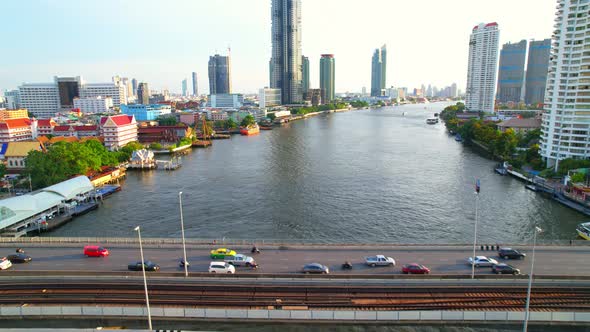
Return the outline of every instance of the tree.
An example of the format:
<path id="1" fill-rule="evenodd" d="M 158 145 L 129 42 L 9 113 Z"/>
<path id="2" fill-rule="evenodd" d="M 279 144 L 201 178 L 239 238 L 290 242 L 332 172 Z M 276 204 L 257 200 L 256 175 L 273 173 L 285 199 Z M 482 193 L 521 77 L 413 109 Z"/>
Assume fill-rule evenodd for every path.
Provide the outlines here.
<path id="1" fill-rule="evenodd" d="M 178 124 L 178 120 L 175 116 L 171 115 L 162 115 L 157 118 L 159 125 L 168 126 L 173 126 Z"/>
<path id="2" fill-rule="evenodd" d="M 4 178 L 4 177 L 6 174 L 6 165 L 4 163 L 0 163 L 0 178 Z"/>
<path id="3" fill-rule="evenodd" d="M 276 117 L 275 113 L 268 113 L 267 116 L 268 119 L 269 117 L 270 121 L 274 121 L 276 118 Z"/>
<path id="4" fill-rule="evenodd" d="M 248 127 L 254 125 L 256 122 L 255 117 L 250 114 L 249 114 L 242 120 L 241 125 L 243 127 Z"/>
<path id="5" fill-rule="evenodd" d="M 578 173 L 574 173 L 571 177 L 571 182 L 574 183 L 580 183 L 585 182 L 586 178 L 586 176 L 584 173 L 576 172 Z"/>
<path id="6" fill-rule="evenodd" d="M 230 118 L 226 120 L 225 125 L 226 129 L 233 129 L 238 127 L 238 124 L 231 118 Z"/>
<path id="7" fill-rule="evenodd" d="M 160 143 L 154 142 L 149 145 L 149 148 L 153 150 L 162 150 L 162 145 Z"/>

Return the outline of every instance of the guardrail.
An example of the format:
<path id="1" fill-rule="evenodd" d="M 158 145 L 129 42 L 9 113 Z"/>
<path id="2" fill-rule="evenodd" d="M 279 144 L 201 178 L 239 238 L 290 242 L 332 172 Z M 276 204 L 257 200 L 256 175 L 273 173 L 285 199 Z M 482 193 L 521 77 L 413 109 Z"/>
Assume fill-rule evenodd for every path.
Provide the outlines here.
<path id="1" fill-rule="evenodd" d="M 344 246 L 357 247 L 389 246 L 393 247 L 408 246 L 472 246 L 472 243 L 393 243 L 382 242 L 362 243 L 332 243 L 328 242 L 324 243 L 312 242 L 304 240 L 256 239 L 234 239 L 226 238 L 216 239 L 186 238 L 186 244 L 191 245 L 239 245 L 250 246 L 254 244 L 261 246 L 273 246 L 292 245 L 334 247 Z M 122 237 L 49 237 L 23 237 L 19 238 L 7 237 L 0 237 L 0 243 L 56 243 L 60 244 L 67 243 L 90 243 L 113 244 L 137 244 L 139 240 L 135 237 L 124 238 Z M 537 240 L 537 246 L 590 246 L 590 241 L 584 240 Z M 150 245 L 178 245 L 182 244 L 181 238 L 142 238 L 142 243 Z M 477 243 L 478 250 L 481 245 L 488 246 L 512 246 L 521 247 L 531 245 L 527 243 L 521 243 L 513 244 L 489 241 L 485 243 Z"/>
<path id="2" fill-rule="evenodd" d="M 524 312 L 500 311 L 352 311 L 318 310 L 222 309 L 165 307 L 151 307 L 151 314 L 153 318 L 170 320 L 177 319 L 200 319 L 245 321 L 250 320 L 332 321 L 387 322 L 421 321 L 425 322 L 448 321 L 474 322 L 481 323 L 520 322 L 524 321 Z M 147 311 L 145 307 L 127 306 L 123 307 L 69 306 L 0 306 L 0 315 L 4 318 L 35 318 L 42 319 L 50 317 L 71 318 L 130 318 L 147 317 Z M 531 312 L 529 320 L 534 323 L 590 323 L 590 312 Z"/>

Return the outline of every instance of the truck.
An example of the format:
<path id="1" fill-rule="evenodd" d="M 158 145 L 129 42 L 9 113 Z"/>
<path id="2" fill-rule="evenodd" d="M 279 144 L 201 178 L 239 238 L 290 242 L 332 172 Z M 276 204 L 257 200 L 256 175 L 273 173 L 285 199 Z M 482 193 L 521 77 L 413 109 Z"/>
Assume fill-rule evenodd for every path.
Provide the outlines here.
<path id="1" fill-rule="evenodd" d="M 365 260 L 366 264 L 372 267 L 379 266 L 395 266 L 395 260 L 391 257 L 387 257 L 383 255 L 375 255 L 377 256 L 373 256 L 365 257 Z"/>

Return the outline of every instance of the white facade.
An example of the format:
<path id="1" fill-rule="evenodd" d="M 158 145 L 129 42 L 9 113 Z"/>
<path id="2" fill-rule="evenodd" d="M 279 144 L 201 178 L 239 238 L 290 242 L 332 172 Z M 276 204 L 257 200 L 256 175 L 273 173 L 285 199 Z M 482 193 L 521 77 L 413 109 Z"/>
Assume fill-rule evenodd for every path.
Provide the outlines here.
<path id="1" fill-rule="evenodd" d="M 494 100 L 496 93 L 496 81 L 498 61 L 499 37 L 499 31 L 497 23 L 480 24 L 474 27 L 470 36 L 466 96 L 465 106 L 467 111 L 474 112 L 494 112 Z"/>
<path id="2" fill-rule="evenodd" d="M 99 97 L 75 98 L 74 101 L 74 108 L 78 108 L 84 113 L 105 113 L 110 110 L 113 106 L 113 101 L 111 97 L 107 97 L 97 96 Z"/>
<path id="3" fill-rule="evenodd" d="M 127 90 L 125 86 L 119 81 L 111 83 L 86 83 L 81 86 L 80 93 L 80 98 L 100 97 L 112 97 L 113 107 L 120 107 L 121 104 L 127 104 Z"/>
<path id="4" fill-rule="evenodd" d="M 37 83 L 33 84 L 25 83 L 19 87 L 20 107 L 28 109 L 32 113 L 38 118 L 49 118 L 54 117 L 57 112 L 59 112 L 60 106 L 58 87 L 55 83 Z"/>
<path id="5" fill-rule="evenodd" d="M 259 94 L 258 98 L 259 104 L 259 108 L 262 109 L 269 107 L 277 106 L 281 104 L 281 90 L 273 88 L 263 88 L 259 90 Z"/>
<path id="6" fill-rule="evenodd" d="M 542 119 L 542 131 L 540 149 L 540 154 L 546 161 L 548 167 L 556 165 L 558 161 L 566 158 L 585 159 L 590 158 L 590 64 L 590 53 L 586 50 L 590 47 L 590 43 L 585 36 L 590 33 L 590 28 L 587 24 L 589 1 L 570 1 L 560 0 L 557 7 L 549 68 L 547 79 L 545 99 L 545 109 Z"/>
<path id="7" fill-rule="evenodd" d="M 208 107 L 217 108 L 238 108 L 243 106 L 244 99 L 242 94 L 214 94 L 209 96 L 208 103 Z"/>

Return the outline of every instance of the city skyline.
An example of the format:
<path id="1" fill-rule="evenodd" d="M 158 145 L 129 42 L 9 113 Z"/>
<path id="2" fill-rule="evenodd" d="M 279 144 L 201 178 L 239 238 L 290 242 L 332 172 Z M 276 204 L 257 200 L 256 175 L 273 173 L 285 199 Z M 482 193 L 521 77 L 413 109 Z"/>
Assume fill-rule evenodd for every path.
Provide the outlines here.
<path id="1" fill-rule="evenodd" d="M 176 93 L 180 92 L 179 82 L 193 71 L 206 73 L 208 56 L 232 46 L 233 90 L 250 94 L 268 85 L 268 61 L 271 51 L 270 1 L 263 0 L 214 2 L 194 1 L 173 1 L 170 5 L 155 1 L 133 2 L 97 1 L 79 2 L 63 0 L 57 3 L 22 3 L 14 1 L 3 5 L 7 12 L 24 12 L 32 14 L 22 19 L 9 16 L 5 18 L 6 33 L 20 38 L 10 41 L 11 47 L 20 51 L 0 54 L 0 62 L 11 66 L 0 66 L 0 90 L 13 89 L 25 82 L 49 82 L 53 76 L 84 76 L 88 81 L 107 82 L 115 75 L 130 77 L 149 83 L 155 90 L 168 89 Z M 339 59 L 338 92 L 357 91 L 370 83 L 370 58 L 375 45 L 388 44 L 391 57 L 388 66 L 387 85 L 416 87 L 425 82 L 439 87 L 455 82 L 464 90 L 469 34 L 469 28 L 478 23 L 497 21 L 502 27 L 501 44 L 527 39 L 541 40 L 550 37 L 556 1 L 552 0 L 526 0 L 509 3 L 513 10 L 507 12 L 503 10 L 508 1 L 478 4 L 457 0 L 453 7 L 477 14 L 449 18 L 438 14 L 449 9 L 448 5 L 428 0 L 421 1 L 423 10 L 391 19 L 391 14 L 400 11 L 394 2 L 376 1 L 370 6 L 358 7 L 354 1 L 327 1 L 315 2 L 303 0 L 302 5 L 302 51 L 310 60 L 310 88 L 317 88 L 320 54 L 335 53 Z M 163 7 L 172 10 L 178 18 L 163 27 L 151 25 L 150 21 L 160 17 Z M 164 41 L 168 45 L 183 45 L 182 52 L 169 52 L 167 47 L 145 49 L 146 38 Z M 177 32 L 187 30 L 200 31 L 194 43 L 186 43 L 185 37 Z M 145 17 L 142 21 L 124 19 L 133 13 Z M 198 20 L 187 19 L 195 12 L 207 12 Z M 72 26 L 80 27 L 65 36 L 59 32 Z M 201 86 L 207 86 L 206 76 L 199 75 Z M 318 30 L 327 33 L 331 38 L 320 37 Z M 74 16 L 72 12 L 94 13 Z M 375 6 L 383 8 L 377 12 L 371 9 Z M 33 27 L 46 26 L 41 32 Z M 333 21 L 326 15 L 340 18 Z M 332 23 L 326 27 L 325 20 Z M 160 68 L 166 68 L 165 75 Z M 315 15 L 319 12 L 330 14 Z"/>

